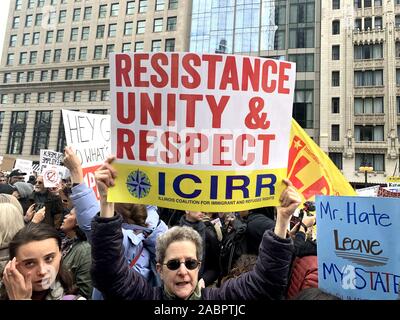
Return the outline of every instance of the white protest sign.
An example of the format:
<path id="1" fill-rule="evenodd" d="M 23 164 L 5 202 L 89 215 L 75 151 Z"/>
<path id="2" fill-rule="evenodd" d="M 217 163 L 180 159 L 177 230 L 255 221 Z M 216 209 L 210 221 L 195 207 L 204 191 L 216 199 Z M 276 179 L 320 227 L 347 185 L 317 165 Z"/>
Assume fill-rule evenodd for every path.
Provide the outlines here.
<path id="1" fill-rule="evenodd" d="M 16 159 L 14 166 L 14 169 L 19 169 L 23 172 L 27 174 L 25 176 L 25 180 L 26 182 L 29 178 L 29 176 L 32 172 L 32 168 L 33 162 L 32 160 L 19 159 Z"/>
<path id="2" fill-rule="evenodd" d="M 61 182 L 64 172 L 64 170 L 62 166 L 54 165 L 45 165 L 43 168 L 42 174 L 45 188 L 53 188 L 58 186 Z"/>
<path id="3" fill-rule="evenodd" d="M 111 151 L 110 144 L 110 115 L 104 115 L 85 113 L 66 110 L 62 110 L 67 145 L 72 147 L 81 160 L 84 177 L 86 183 L 89 187 L 93 188 L 98 198 L 99 197 L 94 178 L 94 172 L 104 161 Z"/>
<path id="4" fill-rule="evenodd" d="M 45 149 L 41 149 L 40 152 L 40 171 L 44 170 L 43 169 L 43 166 L 48 165 L 61 165 L 61 164 L 63 160 L 63 153 L 58 152 L 51 150 Z"/>
<path id="5" fill-rule="evenodd" d="M 357 195 L 361 196 L 365 196 L 376 197 L 378 193 L 379 189 L 380 186 L 378 184 L 377 186 L 373 186 L 365 188 L 359 189 L 356 190 Z"/>

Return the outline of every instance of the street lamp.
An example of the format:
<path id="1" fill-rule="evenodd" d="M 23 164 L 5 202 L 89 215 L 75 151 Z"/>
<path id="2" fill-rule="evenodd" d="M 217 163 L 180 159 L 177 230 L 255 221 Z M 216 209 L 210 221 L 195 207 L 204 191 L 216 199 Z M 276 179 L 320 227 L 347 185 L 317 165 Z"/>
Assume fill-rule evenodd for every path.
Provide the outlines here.
<path id="1" fill-rule="evenodd" d="M 368 165 L 360 166 L 359 169 L 360 172 L 364 172 L 365 176 L 365 187 L 367 187 L 367 177 L 368 173 L 373 171 L 374 169 L 369 163 Z"/>

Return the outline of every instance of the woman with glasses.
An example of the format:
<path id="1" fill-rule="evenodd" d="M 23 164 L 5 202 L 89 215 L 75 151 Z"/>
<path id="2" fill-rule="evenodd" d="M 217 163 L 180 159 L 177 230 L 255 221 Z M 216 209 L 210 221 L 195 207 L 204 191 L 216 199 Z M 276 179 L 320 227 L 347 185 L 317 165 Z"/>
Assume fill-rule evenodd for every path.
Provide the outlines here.
<path id="1" fill-rule="evenodd" d="M 277 219 L 274 231 L 268 229 L 264 234 L 256 264 L 253 270 L 243 274 L 239 277 L 228 281 L 221 288 L 201 288 L 198 284 L 198 276 L 202 253 L 202 239 L 196 231 L 187 227 L 173 227 L 157 239 L 156 250 L 157 269 L 163 282 L 163 286 L 154 288 L 149 285 L 135 270 L 129 269 L 124 260 L 122 241 L 123 237 L 121 229 L 122 219 L 120 215 L 114 215 L 114 204 L 106 201 L 108 188 L 114 184 L 117 173 L 111 164 L 115 157 L 109 157 L 101 167 L 95 173 L 96 181 L 100 196 L 100 216 L 96 216 L 92 223 L 92 279 L 95 285 L 103 292 L 106 299 L 139 300 L 154 300 L 175 299 L 196 300 L 200 299 L 211 300 L 241 300 L 282 299 L 288 282 L 289 267 L 294 250 L 292 240 L 286 236 L 292 214 L 301 202 L 299 195 L 288 180 L 284 180 L 287 187 L 282 194 L 280 200 L 282 206 L 277 209 Z"/>

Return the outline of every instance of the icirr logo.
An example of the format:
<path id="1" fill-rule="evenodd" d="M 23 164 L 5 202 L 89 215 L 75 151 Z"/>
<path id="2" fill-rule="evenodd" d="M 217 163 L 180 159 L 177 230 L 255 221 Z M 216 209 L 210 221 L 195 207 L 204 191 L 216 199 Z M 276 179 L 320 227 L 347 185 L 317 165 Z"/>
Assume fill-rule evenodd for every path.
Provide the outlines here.
<path id="1" fill-rule="evenodd" d="M 136 198 L 142 198 L 146 197 L 149 193 L 151 188 L 151 185 L 150 180 L 146 174 L 138 169 L 138 170 L 132 172 L 128 175 L 126 185 L 127 183 L 128 192 L 129 190 L 130 194 Z"/>

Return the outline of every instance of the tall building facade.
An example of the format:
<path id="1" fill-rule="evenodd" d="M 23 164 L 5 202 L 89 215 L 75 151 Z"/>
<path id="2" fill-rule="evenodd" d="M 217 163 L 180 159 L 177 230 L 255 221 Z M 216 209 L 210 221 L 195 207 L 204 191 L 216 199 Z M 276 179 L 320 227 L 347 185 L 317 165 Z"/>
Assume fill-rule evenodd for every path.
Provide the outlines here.
<path id="1" fill-rule="evenodd" d="M 187 51 L 189 46 L 189 36 L 191 1 L 180 0 L 12 0 L 11 3 L 0 68 L 0 155 L 8 154 L 19 158 L 38 159 L 40 149 L 52 149 L 61 151 L 66 143 L 62 122 L 61 109 L 65 109 L 96 113 L 107 113 L 110 107 L 109 98 L 109 75 L 108 55 L 113 52 Z"/>
<path id="2" fill-rule="evenodd" d="M 387 176 L 399 175 L 400 86 L 400 0 L 332 0 L 322 2 L 321 42 L 321 65 L 321 96 L 320 147 L 329 154 L 331 158 L 342 171 L 347 179 L 355 185 L 364 185 L 365 175 L 359 167 L 369 166 L 373 168 L 373 172 L 367 174 L 367 182 L 372 184 L 385 183 Z"/>
<path id="3" fill-rule="evenodd" d="M 293 61 L 297 64 L 296 87 L 293 110 L 293 116 L 312 138 L 318 140 L 319 136 L 320 68 L 320 30 L 321 0 L 315 0 L 193 0 L 190 39 L 190 51 L 202 53 L 218 53 L 252 55 Z"/>

